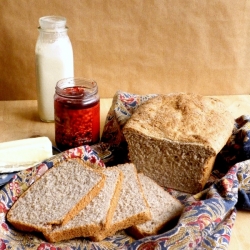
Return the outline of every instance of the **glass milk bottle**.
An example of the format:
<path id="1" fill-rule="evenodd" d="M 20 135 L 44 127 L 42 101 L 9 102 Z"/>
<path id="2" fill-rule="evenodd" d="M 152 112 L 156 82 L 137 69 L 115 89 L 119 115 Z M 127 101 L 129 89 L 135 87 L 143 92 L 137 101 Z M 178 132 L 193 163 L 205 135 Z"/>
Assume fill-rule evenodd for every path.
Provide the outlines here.
<path id="1" fill-rule="evenodd" d="M 37 88 L 38 110 L 39 116 L 42 121 L 46 122 L 50 122 L 54 121 L 54 92 L 56 84 L 59 80 L 65 78 L 74 76 L 73 51 L 71 43 L 67 33 L 66 18 L 58 16 L 46 16 L 39 19 L 39 36 L 37 41 L 35 50 L 36 58 L 36 68 Z"/>

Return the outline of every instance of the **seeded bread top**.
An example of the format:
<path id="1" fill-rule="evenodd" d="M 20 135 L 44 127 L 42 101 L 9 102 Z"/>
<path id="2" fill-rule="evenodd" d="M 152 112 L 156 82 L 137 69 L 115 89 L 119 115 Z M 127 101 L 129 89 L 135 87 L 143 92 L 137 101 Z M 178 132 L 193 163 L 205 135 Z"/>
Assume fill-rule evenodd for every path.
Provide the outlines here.
<path id="1" fill-rule="evenodd" d="M 173 93 L 168 95 L 161 95 L 149 100 L 138 108 L 124 127 L 124 134 L 128 130 L 134 130 L 143 135 L 161 139 L 165 139 L 182 142 L 202 144 L 206 146 L 211 147 L 218 153 L 229 137 L 233 129 L 234 123 L 234 119 L 231 114 L 227 111 L 225 106 L 221 101 L 214 98 L 192 94 L 178 93 Z"/>

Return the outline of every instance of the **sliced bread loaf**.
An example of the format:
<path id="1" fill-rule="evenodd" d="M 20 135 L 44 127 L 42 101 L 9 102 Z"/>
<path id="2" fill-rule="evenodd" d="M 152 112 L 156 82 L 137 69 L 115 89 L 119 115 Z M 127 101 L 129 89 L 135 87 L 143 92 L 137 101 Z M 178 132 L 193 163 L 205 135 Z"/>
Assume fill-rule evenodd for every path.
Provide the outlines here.
<path id="1" fill-rule="evenodd" d="M 143 223 L 151 219 L 151 214 L 147 203 L 144 196 L 141 185 L 138 179 L 137 172 L 134 164 L 122 164 L 117 166 L 123 173 L 124 177 L 124 181 L 123 181 L 120 195 L 119 200 L 109 227 L 105 230 L 93 235 L 91 238 L 94 241 L 100 241 L 107 237 L 112 235 L 116 232 L 123 229 L 130 227 L 135 224 Z"/>
<path id="2" fill-rule="evenodd" d="M 152 217 L 152 219 L 148 221 L 141 224 L 134 225 L 127 230 L 131 234 L 138 239 L 151 235 L 155 235 L 168 223 L 179 216 L 183 210 L 183 206 L 180 201 L 172 196 L 154 181 L 150 178 L 141 173 L 138 174 L 140 183 L 141 183 L 145 197 L 149 205 Z"/>
<path id="3" fill-rule="evenodd" d="M 57 225 L 53 227 L 53 229 L 47 232 L 44 232 L 45 238 L 50 242 L 55 242 L 63 240 L 70 239 L 77 237 L 88 237 L 96 234 L 102 230 L 105 230 L 109 225 L 115 210 L 119 197 L 119 195 L 121 190 L 123 175 L 121 171 L 115 167 L 107 168 L 102 171 L 106 177 L 105 185 L 97 196 L 83 209 L 72 219 L 67 223 L 63 225 Z"/>
<path id="4" fill-rule="evenodd" d="M 100 171 L 93 169 L 80 159 L 72 159 L 59 163 L 49 170 L 39 179 L 26 190 L 14 204 L 9 211 L 7 215 L 7 220 L 18 229 L 25 231 L 50 231 L 53 225 L 60 225 L 66 223 L 71 219 L 82 209 L 99 193 L 105 182 L 105 175 Z"/>
<path id="5" fill-rule="evenodd" d="M 136 110 L 123 128 L 123 133 L 128 144 L 129 156 L 130 160 L 135 164 L 139 172 L 143 172 L 163 186 L 190 193 L 196 193 L 202 190 L 210 175 L 216 156 L 225 144 L 232 133 L 234 125 L 234 120 L 231 114 L 226 109 L 222 102 L 217 99 L 198 95 L 181 93 L 175 93 L 167 95 L 160 95 L 147 101 Z"/>

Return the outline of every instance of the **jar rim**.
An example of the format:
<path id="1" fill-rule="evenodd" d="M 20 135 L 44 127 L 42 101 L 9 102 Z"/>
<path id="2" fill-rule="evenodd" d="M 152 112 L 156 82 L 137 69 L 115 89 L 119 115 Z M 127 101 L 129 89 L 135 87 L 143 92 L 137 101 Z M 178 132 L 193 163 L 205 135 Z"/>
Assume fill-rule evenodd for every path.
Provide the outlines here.
<path id="1" fill-rule="evenodd" d="M 65 78 L 58 81 L 55 88 L 56 93 L 61 96 L 67 98 L 77 99 L 82 98 L 87 99 L 97 94 L 98 90 L 98 87 L 96 81 L 92 79 L 89 79 L 81 77 L 68 77 L 70 78 Z M 76 88 L 82 91 L 68 91 L 74 89 L 72 88 Z"/>

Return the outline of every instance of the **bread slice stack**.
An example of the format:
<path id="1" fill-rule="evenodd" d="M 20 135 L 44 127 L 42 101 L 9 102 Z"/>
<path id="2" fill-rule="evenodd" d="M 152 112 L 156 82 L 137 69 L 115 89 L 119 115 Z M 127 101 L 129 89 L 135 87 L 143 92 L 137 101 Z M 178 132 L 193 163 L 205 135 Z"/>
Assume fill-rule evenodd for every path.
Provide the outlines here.
<path id="1" fill-rule="evenodd" d="M 155 182 L 142 174 L 138 174 L 134 164 L 124 164 L 113 167 L 101 169 L 97 169 L 89 164 L 78 159 L 72 159 L 60 163 L 49 170 L 26 191 L 25 191 L 10 209 L 7 215 L 7 219 L 13 226 L 22 231 L 37 231 L 42 233 L 48 242 L 55 242 L 80 237 L 86 237 L 94 241 L 99 241 L 115 234 L 117 231 L 130 228 L 133 235 L 137 238 L 155 234 L 170 220 L 180 215 L 182 208 L 182 204 L 168 193 Z"/>

